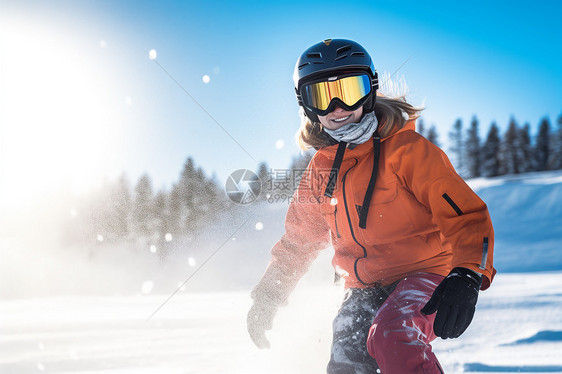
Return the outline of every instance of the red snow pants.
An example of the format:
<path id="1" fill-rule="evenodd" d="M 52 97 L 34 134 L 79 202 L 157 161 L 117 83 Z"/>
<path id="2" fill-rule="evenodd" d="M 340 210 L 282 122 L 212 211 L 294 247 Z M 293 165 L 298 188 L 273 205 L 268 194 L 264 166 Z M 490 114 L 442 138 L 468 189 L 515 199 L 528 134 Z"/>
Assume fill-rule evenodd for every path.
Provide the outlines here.
<path id="1" fill-rule="evenodd" d="M 430 344 L 436 337 L 433 331 L 434 314 L 426 316 L 419 312 L 430 298 L 434 290 L 444 277 L 438 275 L 426 273 L 421 273 L 413 275 L 401 280 L 377 312 L 367 338 L 367 348 L 370 355 L 375 359 L 383 374 L 443 374 L 443 372 Z"/>

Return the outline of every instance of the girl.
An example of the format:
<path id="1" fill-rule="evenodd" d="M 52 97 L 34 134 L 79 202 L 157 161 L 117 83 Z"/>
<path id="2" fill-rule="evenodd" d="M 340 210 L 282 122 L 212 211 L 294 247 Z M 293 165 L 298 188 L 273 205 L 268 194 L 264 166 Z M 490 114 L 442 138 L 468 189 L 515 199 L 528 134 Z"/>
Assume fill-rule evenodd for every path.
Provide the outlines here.
<path id="1" fill-rule="evenodd" d="M 272 259 L 264 275 L 252 292 L 253 305 L 248 315 L 248 330 L 253 341 L 260 348 L 270 347 L 264 332 L 270 329 L 278 307 L 286 303 L 287 298 L 318 253 L 331 243 L 335 251 L 333 262 L 337 275 L 343 279 L 346 291 L 344 300 L 333 324 L 333 342 L 327 373 L 444 373 L 429 344 L 436 338 L 456 338 L 464 332 L 472 320 L 479 290 L 488 288 L 495 274 L 492 262 L 493 228 L 486 206 L 458 175 L 443 152 L 417 133 L 414 126 L 419 110 L 402 100 L 377 96 L 378 77 L 371 58 L 365 49 L 353 40 L 328 39 L 307 49 L 296 63 L 294 78 L 297 99 L 306 117 L 299 135 L 301 145 L 317 149 L 287 211 L 285 233 L 272 250 Z"/>

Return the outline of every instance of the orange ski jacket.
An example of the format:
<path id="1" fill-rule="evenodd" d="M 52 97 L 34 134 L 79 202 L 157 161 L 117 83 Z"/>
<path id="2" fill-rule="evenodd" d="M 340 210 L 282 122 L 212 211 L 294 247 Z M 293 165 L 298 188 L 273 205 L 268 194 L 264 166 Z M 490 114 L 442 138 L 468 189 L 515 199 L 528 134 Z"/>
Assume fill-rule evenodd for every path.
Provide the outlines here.
<path id="1" fill-rule="evenodd" d="M 375 187 L 370 201 L 365 228 L 359 227 L 360 214 L 373 169 L 375 143 L 367 142 L 345 150 L 331 198 L 324 195 L 338 146 L 325 147 L 316 152 L 309 165 L 290 204 L 286 217 L 284 234 L 272 250 L 272 260 L 268 269 L 297 280 L 303 275 L 320 250 L 332 243 L 335 253 L 332 262 L 337 274 L 343 278 L 346 288 L 363 288 L 378 285 L 387 285 L 416 272 L 427 272 L 446 276 L 453 267 L 464 267 L 483 274 L 482 290 L 488 288 L 496 272 L 492 265 L 494 234 L 491 219 L 485 204 L 455 171 L 444 152 L 415 131 L 415 120 L 410 120 L 404 127 L 380 141 L 380 156 Z"/>

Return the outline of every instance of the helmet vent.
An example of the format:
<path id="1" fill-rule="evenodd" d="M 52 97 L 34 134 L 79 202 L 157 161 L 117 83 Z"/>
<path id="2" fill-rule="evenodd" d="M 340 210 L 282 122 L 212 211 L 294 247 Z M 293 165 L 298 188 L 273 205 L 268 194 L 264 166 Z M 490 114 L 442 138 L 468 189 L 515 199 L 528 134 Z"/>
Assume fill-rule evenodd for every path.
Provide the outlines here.
<path id="1" fill-rule="evenodd" d="M 351 53 L 350 57 L 364 57 L 365 55 L 365 53 L 363 52 L 354 52 L 352 53 Z"/>
<path id="2" fill-rule="evenodd" d="M 310 58 L 322 58 L 322 54 L 319 52 L 311 52 L 307 54 L 307 57 Z"/>
<path id="3" fill-rule="evenodd" d="M 349 45 L 347 45 L 342 47 L 341 47 L 337 49 L 336 53 L 338 56 L 347 52 L 351 50 L 353 48 Z"/>

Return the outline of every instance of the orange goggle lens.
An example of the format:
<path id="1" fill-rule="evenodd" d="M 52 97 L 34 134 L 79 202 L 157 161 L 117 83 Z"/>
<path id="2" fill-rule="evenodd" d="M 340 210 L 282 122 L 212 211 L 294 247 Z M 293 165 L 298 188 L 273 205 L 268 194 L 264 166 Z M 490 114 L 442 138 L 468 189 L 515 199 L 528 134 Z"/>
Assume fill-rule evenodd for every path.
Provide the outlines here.
<path id="1" fill-rule="evenodd" d="M 312 83 L 304 86 L 301 91 L 303 103 L 310 108 L 314 108 L 321 111 L 327 110 L 333 98 L 337 98 L 347 105 L 351 107 L 371 92 L 371 78 L 367 75 L 358 75 L 356 76 L 350 76 L 338 79 Z"/>

